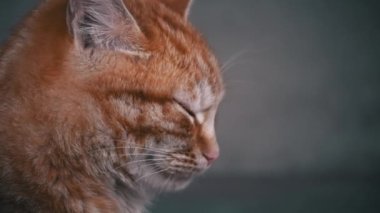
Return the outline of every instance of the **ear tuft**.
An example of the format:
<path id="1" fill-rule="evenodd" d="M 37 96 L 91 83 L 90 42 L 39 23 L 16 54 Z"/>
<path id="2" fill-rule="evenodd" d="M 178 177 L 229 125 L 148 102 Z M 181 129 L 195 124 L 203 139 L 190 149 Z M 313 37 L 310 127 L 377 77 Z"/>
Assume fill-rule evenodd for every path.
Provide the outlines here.
<path id="1" fill-rule="evenodd" d="M 143 47 L 144 41 L 145 38 L 133 16 L 127 9 L 122 0 L 69 0 L 67 11 L 67 22 L 69 30 L 73 37 L 77 46 L 84 49 L 95 48 L 124 52 L 133 55 L 140 55 L 144 52 Z"/>
<path id="2" fill-rule="evenodd" d="M 160 0 L 161 2 L 171 9 L 179 14 L 186 19 L 188 18 L 189 13 L 193 0 Z"/>

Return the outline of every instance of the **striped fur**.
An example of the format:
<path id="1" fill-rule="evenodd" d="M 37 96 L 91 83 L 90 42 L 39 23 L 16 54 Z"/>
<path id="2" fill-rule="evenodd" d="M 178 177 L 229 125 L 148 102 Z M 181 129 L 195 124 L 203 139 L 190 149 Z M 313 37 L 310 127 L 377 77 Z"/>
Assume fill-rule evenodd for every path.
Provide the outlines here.
<path id="1" fill-rule="evenodd" d="M 144 207 L 159 192 L 183 189 L 191 182 L 192 178 L 204 172 L 219 155 L 214 128 L 214 119 L 224 92 L 223 85 L 217 61 L 198 32 L 187 22 L 189 0 L 172 1 L 168 0 L 46 0 L 30 15 L 1 52 L 0 65 L 0 154 L 0 198 L 7 201 L 13 212 L 57 212 L 92 213 L 96 212 L 137 213 L 144 211 Z M 88 21 L 81 16 L 88 10 L 93 13 L 89 29 L 78 28 L 81 22 Z M 83 31 L 92 39 L 90 45 L 83 45 Z"/>

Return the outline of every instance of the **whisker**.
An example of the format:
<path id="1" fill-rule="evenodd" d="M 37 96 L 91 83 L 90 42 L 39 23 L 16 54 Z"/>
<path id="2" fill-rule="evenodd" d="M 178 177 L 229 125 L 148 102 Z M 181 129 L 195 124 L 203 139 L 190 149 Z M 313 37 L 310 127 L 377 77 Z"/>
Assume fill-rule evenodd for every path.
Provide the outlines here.
<path id="1" fill-rule="evenodd" d="M 241 50 L 234 54 L 225 61 L 221 67 L 222 73 L 224 73 L 228 71 L 229 69 L 235 65 L 237 60 L 241 58 L 241 57 L 249 52 L 249 48 L 245 48 Z"/>
<path id="2" fill-rule="evenodd" d="M 124 149 L 138 149 L 150 151 L 159 153 L 166 154 L 170 153 L 170 150 L 167 150 L 165 151 L 161 149 L 149 148 L 137 147 L 133 147 L 126 146 L 122 147 L 108 147 L 100 148 L 92 150 L 89 150 L 90 154 L 91 153 L 98 151 L 105 150 Z"/>
<path id="3" fill-rule="evenodd" d="M 148 150 L 155 151 L 159 152 L 158 151 L 166 153 L 170 153 L 172 151 L 167 149 L 163 149 L 148 147 L 150 148 L 146 147 L 133 147 L 129 146 L 129 147 L 126 148 L 133 149 L 139 149 Z"/>
<path id="4" fill-rule="evenodd" d="M 163 159 L 157 159 L 153 160 L 147 159 L 143 160 L 139 160 L 128 162 L 117 167 L 114 169 L 116 170 L 121 168 L 135 163 L 148 162 L 157 162 L 155 163 L 161 162 L 167 160 L 166 158 L 161 158 Z"/>
<path id="5" fill-rule="evenodd" d="M 160 170 L 159 171 L 148 174 L 141 177 L 136 180 L 136 182 L 138 182 L 143 179 L 154 175 L 157 174 L 162 173 L 170 169 L 171 168 L 168 168 Z"/>
<path id="6" fill-rule="evenodd" d="M 145 156 L 160 157 L 167 157 L 167 155 L 161 154 L 126 154 L 122 156 Z"/>
<path id="7" fill-rule="evenodd" d="M 151 166 L 159 165 L 162 163 L 160 162 L 153 162 L 155 163 L 147 164 L 143 165 L 143 168 Z"/>
<path id="8" fill-rule="evenodd" d="M 155 160 L 151 159 L 137 160 L 128 162 L 124 165 L 129 165 L 133 163 L 142 162 L 156 162 L 161 161 L 168 160 L 168 158 L 161 158 L 157 159 L 153 159 Z"/>
<path id="9" fill-rule="evenodd" d="M 169 152 L 172 150 L 167 149 L 152 147 L 139 146 L 133 145 L 128 145 L 126 146 L 130 148 L 134 148 L 147 149 L 145 148 L 157 150 L 160 151 Z"/>

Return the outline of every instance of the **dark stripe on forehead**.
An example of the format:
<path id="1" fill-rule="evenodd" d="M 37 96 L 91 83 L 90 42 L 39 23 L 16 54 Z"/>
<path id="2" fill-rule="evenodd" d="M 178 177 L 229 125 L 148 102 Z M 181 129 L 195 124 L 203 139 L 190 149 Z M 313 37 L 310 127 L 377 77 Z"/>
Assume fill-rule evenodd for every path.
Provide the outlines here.
<path id="1" fill-rule="evenodd" d="M 144 101 L 153 102 L 161 104 L 169 102 L 170 102 L 174 99 L 172 97 L 145 92 L 141 90 L 121 90 L 113 89 L 109 89 L 105 92 L 105 96 L 108 98 L 114 98 L 118 99 L 129 98 L 133 98 L 136 100 Z"/>

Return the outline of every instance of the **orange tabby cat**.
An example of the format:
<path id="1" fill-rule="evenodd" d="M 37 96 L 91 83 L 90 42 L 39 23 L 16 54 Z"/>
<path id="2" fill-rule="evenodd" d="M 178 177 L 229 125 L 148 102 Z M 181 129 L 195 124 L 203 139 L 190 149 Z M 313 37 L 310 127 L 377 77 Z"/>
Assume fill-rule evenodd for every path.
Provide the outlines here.
<path id="1" fill-rule="evenodd" d="M 27 19 L 1 52 L 0 73 L 0 197 L 8 206 L 10 212 L 28 212 L 117 213 L 121 212 L 136 213 L 144 211 L 144 206 L 157 192 L 178 190 L 187 186 L 193 177 L 205 171 L 219 155 L 214 129 L 214 120 L 218 105 L 223 95 L 223 86 L 217 62 L 204 41 L 194 28 L 187 21 L 190 0 L 45 0 Z"/>

